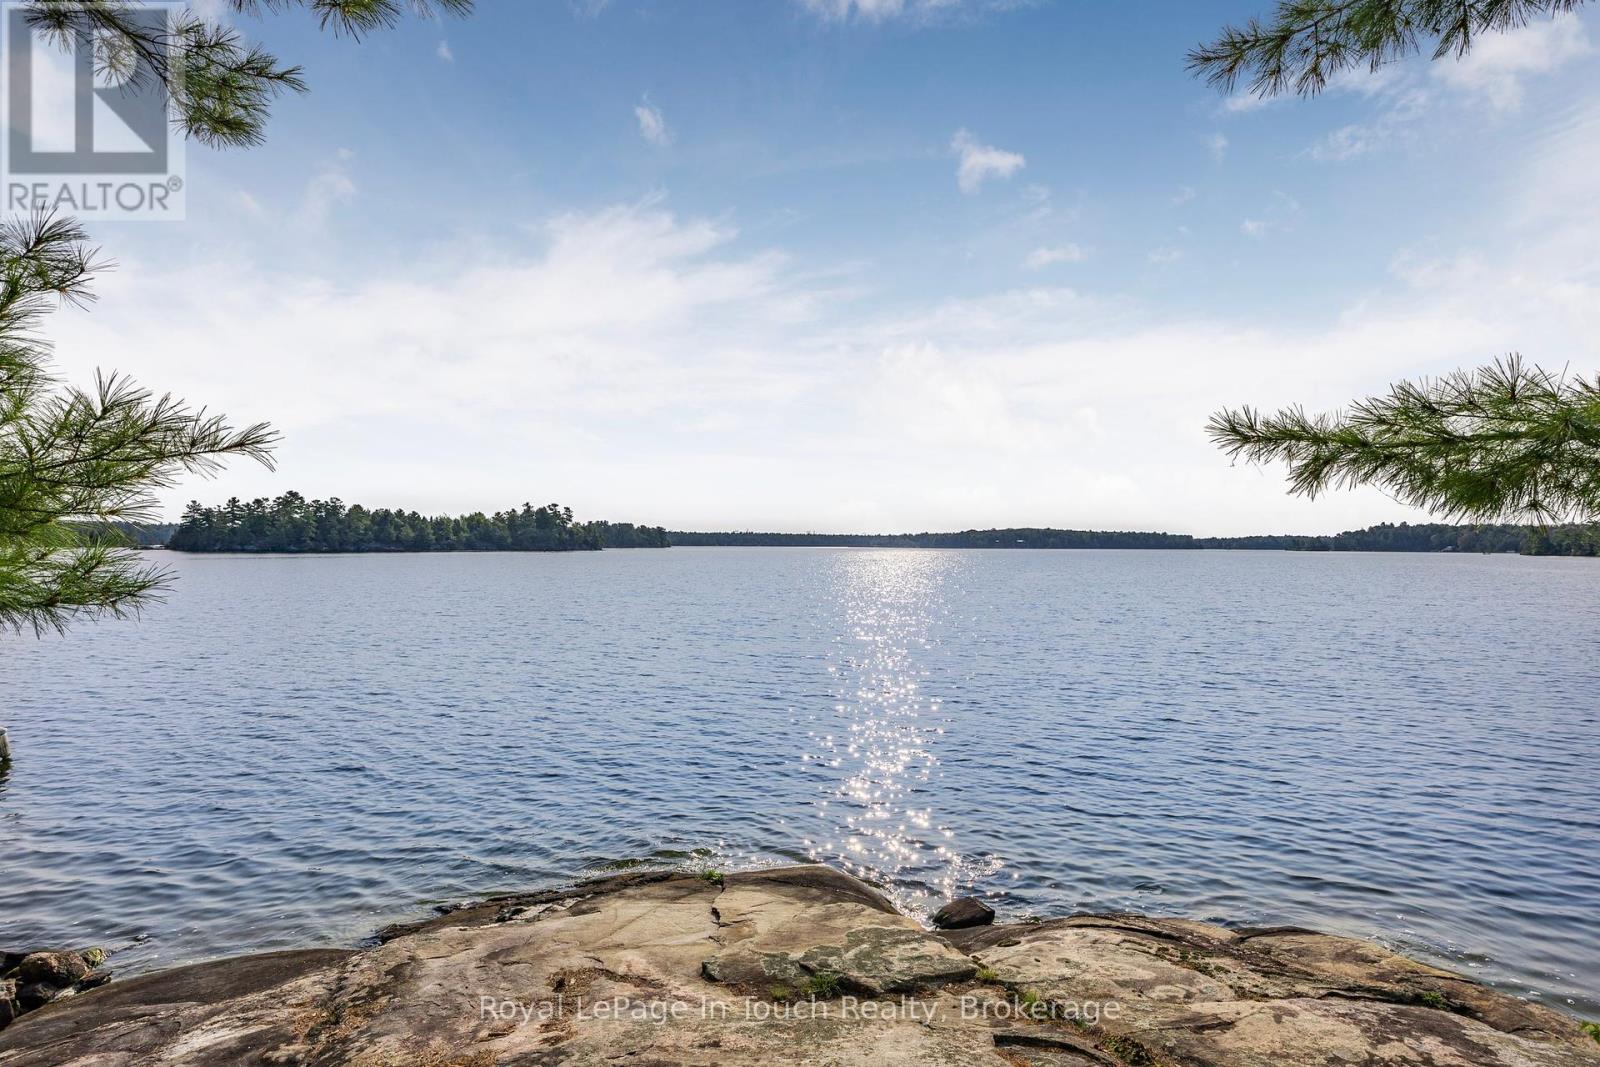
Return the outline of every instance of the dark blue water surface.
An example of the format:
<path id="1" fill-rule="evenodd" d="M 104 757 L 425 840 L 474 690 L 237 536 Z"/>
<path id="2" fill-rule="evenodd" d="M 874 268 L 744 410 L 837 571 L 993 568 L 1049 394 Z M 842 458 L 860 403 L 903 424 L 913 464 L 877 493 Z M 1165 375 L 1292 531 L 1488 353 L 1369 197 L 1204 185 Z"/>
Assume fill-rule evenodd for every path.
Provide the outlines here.
<path id="1" fill-rule="evenodd" d="M 1374 938 L 1553 1004 L 1600 1016 L 1600 560 L 1275 553 L 672 549 L 596 553 L 322 557 L 164 557 L 181 575 L 172 598 L 139 621 L 82 626 L 67 637 L 0 641 L 0 724 L 10 727 L 16 761 L 0 788 L 0 947 L 106 943 L 122 973 L 254 949 L 352 942 L 435 901 L 557 883 L 630 859 L 735 867 L 812 858 L 857 871 L 918 911 L 964 890 L 990 894 L 1004 917 L 1127 908 L 1240 923 L 1293 923 Z"/>

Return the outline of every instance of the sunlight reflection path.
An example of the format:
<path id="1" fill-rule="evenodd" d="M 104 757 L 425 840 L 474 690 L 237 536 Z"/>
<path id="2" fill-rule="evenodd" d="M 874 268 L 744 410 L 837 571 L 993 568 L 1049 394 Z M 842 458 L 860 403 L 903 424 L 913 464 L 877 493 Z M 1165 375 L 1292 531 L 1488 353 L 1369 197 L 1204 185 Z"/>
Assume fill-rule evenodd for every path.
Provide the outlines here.
<path id="1" fill-rule="evenodd" d="M 836 864 L 885 888 L 901 907 L 918 914 L 1001 870 L 998 858 L 963 856 L 954 832 L 925 801 L 934 793 L 927 785 L 940 775 L 939 746 L 944 734 L 940 695 L 927 691 L 928 662 L 938 652 L 938 627 L 951 614 L 950 586 L 965 563 L 955 554 L 920 551 L 871 551 L 839 554 L 833 581 L 843 632 L 835 635 L 829 666 L 835 703 L 830 715 L 818 715 L 802 759 L 819 774 L 818 816 L 829 837 L 804 842 L 812 859 Z"/>

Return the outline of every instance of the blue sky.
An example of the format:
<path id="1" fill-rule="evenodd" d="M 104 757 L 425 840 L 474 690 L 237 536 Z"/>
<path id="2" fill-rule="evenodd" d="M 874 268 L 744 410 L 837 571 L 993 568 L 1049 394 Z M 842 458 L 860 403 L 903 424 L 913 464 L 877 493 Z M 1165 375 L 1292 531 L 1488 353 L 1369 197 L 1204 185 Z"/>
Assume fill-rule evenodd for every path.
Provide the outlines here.
<path id="1" fill-rule="evenodd" d="M 1515 348 L 1543 364 L 1600 369 L 1600 31 L 1593 11 L 1486 41 L 1466 63 L 1414 61 L 1343 81 L 1317 101 L 1224 99 L 1185 72 L 1184 51 L 1268 0 L 1128 4 L 914 0 L 482 2 L 471 20 L 411 23 L 358 43 L 320 35 L 302 13 L 236 24 L 306 70 L 312 93 L 280 102 L 263 148 L 223 154 L 190 145 L 187 222 L 99 224 L 95 235 L 120 264 L 92 314 L 65 313 L 52 324 L 70 378 L 111 366 L 242 420 L 269 419 L 286 433 L 277 473 L 244 466 L 178 487 L 166 502 L 300 492 L 438 512 L 558 499 L 585 515 L 697 528 L 900 530 L 1019 524 L 1221 533 L 1323 532 L 1416 515 L 1371 491 L 1309 502 L 1285 497 L 1281 471 L 1231 467 L 1204 439 L 1205 418 L 1222 404 L 1335 406 L 1401 378 L 1479 364 Z"/>

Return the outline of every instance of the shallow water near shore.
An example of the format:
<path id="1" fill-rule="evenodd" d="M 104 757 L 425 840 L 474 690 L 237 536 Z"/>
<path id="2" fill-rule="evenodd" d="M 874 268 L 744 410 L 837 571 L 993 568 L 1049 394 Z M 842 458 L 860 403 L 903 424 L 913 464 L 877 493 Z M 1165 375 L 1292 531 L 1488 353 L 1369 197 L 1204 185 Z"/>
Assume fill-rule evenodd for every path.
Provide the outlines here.
<path id="1" fill-rule="evenodd" d="M 181 575 L 172 599 L 137 622 L 82 626 L 65 639 L 0 641 L 0 725 L 9 726 L 16 761 L 0 785 L 0 948 L 105 943 L 120 974 L 251 950 L 353 942 L 434 902 L 551 884 L 640 862 L 735 868 L 816 859 L 878 882 L 906 909 L 925 912 L 952 893 L 985 893 L 1004 918 L 1112 908 L 1252 924 L 1297 924 L 1371 938 L 1549 1004 L 1600 1015 L 1600 561 L 1467 556 L 1181 552 L 674 549 L 594 553 L 305 557 L 156 557 Z"/>

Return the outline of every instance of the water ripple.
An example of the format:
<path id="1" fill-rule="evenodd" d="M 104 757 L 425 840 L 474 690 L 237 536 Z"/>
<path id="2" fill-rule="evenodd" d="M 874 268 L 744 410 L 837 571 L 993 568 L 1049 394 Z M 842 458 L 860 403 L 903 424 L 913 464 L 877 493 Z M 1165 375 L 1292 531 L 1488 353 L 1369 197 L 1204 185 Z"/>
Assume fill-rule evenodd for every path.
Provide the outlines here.
<path id="1" fill-rule="evenodd" d="M 674 549 L 595 554 L 297 558 L 178 558 L 179 594 L 140 623 L 82 628 L 68 638 L 0 644 L 0 702 L 18 757 L 0 788 L 0 906 L 6 944 L 107 943 L 123 973 L 233 952 L 356 940 L 435 903 L 643 865 L 742 866 L 821 859 L 870 878 L 915 912 L 958 892 L 982 892 L 1009 918 L 1085 909 L 1134 909 L 1244 923 L 1311 925 L 1374 938 L 1549 1002 L 1600 1015 L 1600 813 L 1592 769 L 1600 763 L 1600 564 L 1589 560 L 1317 554 Z"/>

